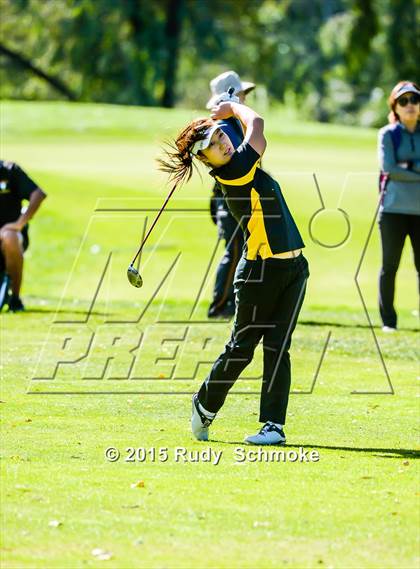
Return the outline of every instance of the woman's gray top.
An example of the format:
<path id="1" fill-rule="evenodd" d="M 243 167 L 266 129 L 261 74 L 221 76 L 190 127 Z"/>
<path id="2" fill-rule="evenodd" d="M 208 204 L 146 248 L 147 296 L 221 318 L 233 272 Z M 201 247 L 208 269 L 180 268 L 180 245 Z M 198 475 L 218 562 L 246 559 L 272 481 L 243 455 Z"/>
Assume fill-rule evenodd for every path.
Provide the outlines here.
<path id="1" fill-rule="evenodd" d="M 387 213 L 398 213 L 416 215 L 420 215 L 420 125 L 418 122 L 415 132 L 410 133 L 402 123 L 400 127 L 398 148 L 395 150 L 390 130 L 394 125 L 388 125 L 379 130 L 378 143 L 379 162 L 381 170 L 389 174 L 389 178 L 381 210 Z"/>

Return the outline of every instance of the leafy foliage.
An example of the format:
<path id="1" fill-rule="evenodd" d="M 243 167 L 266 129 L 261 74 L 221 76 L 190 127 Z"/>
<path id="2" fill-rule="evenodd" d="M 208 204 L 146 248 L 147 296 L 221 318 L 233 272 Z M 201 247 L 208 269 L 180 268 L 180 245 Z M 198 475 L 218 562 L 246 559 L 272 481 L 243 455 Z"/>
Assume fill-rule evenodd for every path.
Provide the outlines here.
<path id="1" fill-rule="evenodd" d="M 297 105 L 304 115 L 319 120 L 369 124 L 382 123 L 386 114 L 385 95 L 396 82 L 403 78 L 415 80 L 417 65 L 419 8 L 416 0 L 218 0 L 46 0 L 2 0 L 1 36 L 0 47 L 17 52 L 15 59 L 0 49 L 1 77 L 1 98 L 48 99 L 66 96 L 64 88 L 60 93 L 48 77 L 62 83 L 78 100 L 151 106 L 203 105 L 208 95 L 208 82 L 211 77 L 228 69 L 234 69 L 241 75 L 256 82 L 272 100 Z M 30 60 L 32 68 L 23 63 Z"/>

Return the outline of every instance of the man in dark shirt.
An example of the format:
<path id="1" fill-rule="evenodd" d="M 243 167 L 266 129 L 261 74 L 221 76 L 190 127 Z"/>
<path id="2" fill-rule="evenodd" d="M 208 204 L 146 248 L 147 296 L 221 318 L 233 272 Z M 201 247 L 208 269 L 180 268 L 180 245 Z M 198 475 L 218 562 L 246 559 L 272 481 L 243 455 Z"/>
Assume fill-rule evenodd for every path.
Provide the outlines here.
<path id="1" fill-rule="evenodd" d="M 235 312 L 235 298 L 233 282 L 236 267 L 241 256 L 244 242 L 242 232 L 226 204 L 220 185 L 217 181 L 214 185 L 210 203 L 211 218 L 218 228 L 219 238 L 225 240 L 225 252 L 217 268 L 212 301 L 208 310 L 208 318 L 231 317 Z M 210 81 L 211 97 L 206 106 L 209 110 L 225 96 L 229 89 L 233 89 L 233 95 L 238 102 L 245 103 L 246 95 L 255 88 L 255 83 L 243 82 L 235 71 L 228 71 L 216 77 Z M 226 126 L 225 131 L 236 148 L 243 141 L 243 131 L 239 123 L 233 119 Z"/>
<path id="2" fill-rule="evenodd" d="M 24 310 L 24 306 L 20 297 L 20 290 L 22 281 L 23 265 L 23 255 L 29 244 L 28 229 L 28 223 L 40 206 L 46 195 L 28 175 L 16 163 L 0 160 L 0 276 L 0 309 L 8 301 L 9 310 L 15 312 Z M 22 213 L 22 200 L 29 200 L 28 208 Z M 8 298 L 9 281 L 12 295 Z"/>

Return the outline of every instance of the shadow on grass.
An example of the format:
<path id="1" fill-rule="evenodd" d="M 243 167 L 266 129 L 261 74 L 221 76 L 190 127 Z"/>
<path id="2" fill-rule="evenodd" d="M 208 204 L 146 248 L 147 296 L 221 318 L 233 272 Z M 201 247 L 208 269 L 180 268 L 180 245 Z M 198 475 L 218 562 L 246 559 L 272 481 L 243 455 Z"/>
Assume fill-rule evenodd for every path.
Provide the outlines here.
<path id="1" fill-rule="evenodd" d="M 311 450 L 321 449 L 326 450 L 332 450 L 348 452 L 355 452 L 366 453 L 383 458 L 396 458 L 401 457 L 415 459 L 420 458 L 420 451 L 413 449 L 387 448 L 359 447 L 341 446 L 319 445 L 298 444 L 274 445 L 263 446 L 261 445 L 249 445 L 241 441 L 228 441 L 217 439 L 209 439 L 209 442 L 226 444 L 250 448 L 265 448 L 269 449 L 278 448 L 283 448 L 289 450 L 300 448 Z"/>
<path id="2" fill-rule="evenodd" d="M 302 326 L 315 327 L 326 327 L 339 328 L 356 329 L 371 330 L 370 324 L 343 323 L 327 321 L 302 320 L 297 323 Z M 84 310 L 61 309 L 61 310 L 45 308 L 33 308 L 27 307 L 23 314 L 73 314 L 87 317 L 88 312 Z M 399 328 L 397 332 L 418 332 L 417 328 Z M 107 314 L 105 315 L 101 312 L 91 311 L 90 315 L 104 316 L 108 317 L 113 314 Z M 381 330 L 381 326 L 374 326 L 374 330 Z M 213 323 L 210 319 L 208 323 Z M 7 310 L 3 313 L 8 314 Z M 184 322 L 189 324 L 189 321 Z"/>
<path id="3" fill-rule="evenodd" d="M 371 330 L 370 324 L 361 324 L 351 323 L 310 320 L 299 320 L 299 326 L 317 327 L 315 326 L 334 328 L 358 328 L 362 330 Z M 79 316 L 85 316 L 89 313 L 85 310 L 73 310 L 69 308 L 60 310 L 54 308 L 32 307 L 26 307 L 23 314 L 75 314 Z M 398 328 L 398 332 L 417 332 L 418 328 L 412 327 L 414 328 Z M 98 316 L 103 316 L 103 312 L 95 312 L 93 311 L 88 314 Z M 373 326 L 374 330 L 381 330 L 381 326 Z M 3 313 L 8 314 L 7 309 Z M 211 324 L 212 320 L 208 320 L 209 324 Z M 108 317 L 113 314 L 107 314 Z"/>
<path id="4" fill-rule="evenodd" d="M 14 314 L 17 318 L 19 315 L 32 314 L 71 314 L 86 317 L 87 313 L 86 311 L 80 311 L 68 309 L 67 310 L 63 310 L 36 308 L 25 308 L 24 311 L 16 314 L 5 310 L 4 314 Z M 99 316 L 108 317 L 109 315 L 105 315 L 101 312 L 91 311 L 93 312 L 89 312 L 89 315 L 95 315 Z"/>
<path id="5" fill-rule="evenodd" d="M 299 447 L 311 449 L 318 449 L 333 450 L 349 452 L 357 452 L 373 454 L 380 457 L 385 458 L 408 457 L 415 459 L 420 458 L 420 451 L 413 449 L 388 448 L 362 447 L 357 447 L 320 445 L 289 445 L 295 447 Z"/>
<path id="6" fill-rule="evenodd" d="M 312 327 L 310 326 L 345 328 L 353 329 L 354 328 L 369 330 L 373 328 L 368 324 L 344 323 L 330 322 L 305 320 L 297 322 L 299 325 Z M 398 328 L 398 332 L 416 332 L 419 331 L 415 328 Z M 373 326 L 374 330 L 378 330 L 381 331 L 381 326 Z"/>

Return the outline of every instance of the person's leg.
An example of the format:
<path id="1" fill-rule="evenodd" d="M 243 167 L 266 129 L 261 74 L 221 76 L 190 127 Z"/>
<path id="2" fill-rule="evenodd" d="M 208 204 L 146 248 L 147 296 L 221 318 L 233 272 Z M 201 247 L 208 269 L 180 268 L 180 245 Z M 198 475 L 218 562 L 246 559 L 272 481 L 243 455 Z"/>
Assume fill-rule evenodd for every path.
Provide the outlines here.
<path id="1" fill-rule="evenodd" d="M 235 219 L 231 216 L 229 212 L 223 209 L 219 209 L 217 213 L 218 221 L 218 225 L 222 236 L 225 241 L 225 252 L 218 266 L 217 270 L 212 302 L 207 313 L 210 318 L 220 315 L 225 315 L 234 314 L 234 304 L 235 298 L 233 286 L 233 280 L 236 267 L 242 253 L 243 241 L 243 234 Z"/>
<path id="2" fill-rule="evenodd" d="M 12 230 L 6 230 L 1 233 L 0 247 L 5 260 L 6 270 L 11 280 L 11 286 L 13 297 L 19 297 L 22 280 L 23 266 L 23 256 L 22 237 L 19 232 Z"/>
<path id="3" fill-rule="evenodd" d="M 408 220 L 408 231 L 410 239 L 412 245 L 414 261 L 417 273 L 418 281 L 418 289 L 420 295 L 420 216 L 416 215 L 407 216 Z"/>
<path id="4" fill-rule="evenodd" d="M 216 360 L 209 374 L 198 392 L 198 399 L 202 406 L 208 411 L 212 413 L 217 413 L 222 406 L 229 391 L 236 381 L 241 373 L 252 360 L 255 348 L 261 338 L 263 330 L 258 324 L 255 319 L 255 312 L 253 306 L 243 304 L 238 302 L 234 326 L 230 340 L 226 345 L 224 351 Z"/>
<path id="5" fill-rule="evenodd" d="M 230 340 L 226 345 L 224 351 L 215 362 L 210 373 L 202 385 L 198 393 L 199 402 L 208 411 L 216 413 L 222 406 L 229 390 L 233 386 L 240 374 L 252 360 L 255 349 L 267 327 L 267 314 L 271 312 L 272 296 L 270 279 L 263 275 L 261 261 L 243 261 L 240 282 L 236 283 L 237 291 L 236 302 L 237 306 L 233 330 Z"/>
<path id="6" fill-rule="evenodd" d="M 263 340 L 264 356 L 264 370 L 260 404 L 260 422 L 265 423 L 269 421 L 277 424 L 284 425 L 286 421 L 286 414 L 291 382 L 291 368 L 289 351 L 292 337 L 304 298 L 306 289 L 306 283 L 309 273 L 306 259 L 302 255 L 296 262 L 294 269 L 294 275 L 291 281 L 285 289 L 280 291 L 275 303 L 272 319 L 275 326 L 265 331 Z"/>
<path id="7" fill-rule="evenodd" d="M 379 222 L 382 250 L 382 266 L 379 279 L 379 305 L 380 313 L 384 326 L 392 328 L 396 328 L 397 324 L 397 315 L 394 307 L 395 285 L 396 274 L 398 269 L 405 240 L 408 231 L 407 228 L 406 216 L 400 214 L 382 213 Z"/>

